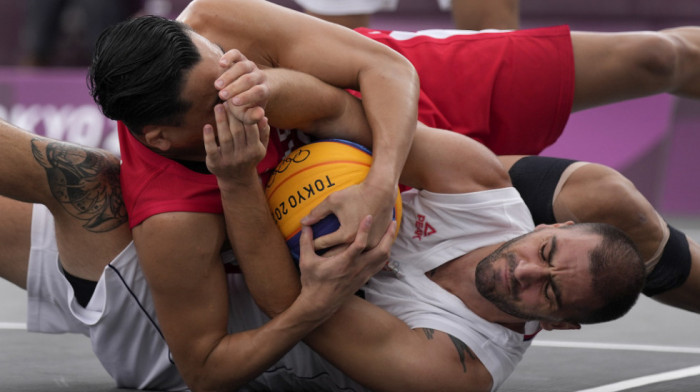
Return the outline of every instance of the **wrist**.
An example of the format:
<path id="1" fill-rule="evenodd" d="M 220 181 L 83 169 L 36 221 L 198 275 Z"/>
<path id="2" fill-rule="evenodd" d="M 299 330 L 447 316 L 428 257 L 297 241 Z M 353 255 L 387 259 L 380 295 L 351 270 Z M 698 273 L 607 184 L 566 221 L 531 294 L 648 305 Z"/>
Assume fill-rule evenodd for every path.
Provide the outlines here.
<path id="1" fill-rule="evenodd" d="M 249 175 L 227 178 L 217 177 L 217 183 L 219 188 L 222 193 L 234 194 L 241 193 L 247 193 L 259 188 L 262 190 L 261 181 L 256 172 L 254 172 Z"/>
<path id="2" fill-rule="evenodd" d="M 363 182 L 365 188 L 371 189 L 373 193 L 377 195 L 381 198 L 391 199 L 395 198 L 398 191 L 398 180 L 393 180 L 391 176 L 379 174 L 377 175 L 371 175 L 374 173 L 370 172 Z"/>
<path id="3" fill-rule="evenodd" d="M 290 308 L 292 308 L 299 313 L 299 319 L 309 325 L 317 326 L 323 323 L 335 313 L 339 306 L 330 304 L 325 301 L 321 300 L 319 295 L 313 295 L 308 293 L 308 290 L 302 288 L 301 292 Z"/>

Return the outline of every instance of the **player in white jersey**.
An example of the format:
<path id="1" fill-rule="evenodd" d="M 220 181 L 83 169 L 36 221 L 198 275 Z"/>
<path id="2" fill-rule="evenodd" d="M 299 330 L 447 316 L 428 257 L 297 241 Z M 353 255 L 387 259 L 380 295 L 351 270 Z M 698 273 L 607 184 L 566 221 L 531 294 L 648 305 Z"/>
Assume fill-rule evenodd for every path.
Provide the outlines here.
<path id="1" fill-rule="evenodd" d="M 90 338 L 95 354 L 119 387 L 178 391 L 187 389 L 174 364 L 159 328 L 150 294 L 136 257 L 134 247 L 131 241 L 105 265 L 101 265 L 94 287 L 86 289 L 93 275 L 76 276 L 69 257 L 60 257 L 55 226 L 64 231 L 57 237 L 64 238 L 67 233 L 81 234 L 85 226 L 66 230 L 66 224 L 89 222 L 93 226 L 102 226 L 101 240 L 114 234 L 107 234 L 121 227 L 118 206 L 118 189 L 110 189 L 110 164 L 114 163 L 106 153 L 31 136 L 4 124 L 2 135 L 8 143 L 3 145 L 32 146 L 32 156 L 45 164 L 38 169 L 51 171 L 50 177 L 67 178 L 72 173 L 78 181 L 58 182 L 54 186 L 68 185 L 61 191 L 80 183 L 87 185 L 83 189 L 98 189 L 102 192 L 80 195 L 79 202 L 106 207 L 94 216 L 87 209 L 55 221 L 48 208 L 37 204 L 33 206 L 6 198 L 0 199 L 4 218 L 21 222 L 31 218 L 30 245 L 23 239 L 7 249 L 23 248 L 30 249 L 27 257 L 26 284 L 29 300 L 28 330 L 36 332 L 53 333 L 81 333 Z M 299 344 L 280 360 L 247 386 L 253 389 L 358 390 L 364 389 L 303 345 Z M 258 328 L 269 320 L 254 303 L 247 290 L 240 274 L 228 274 L 231 297 L 229 327 L 231 333 Z M 100 199 L 89 198 L 108 194 L 114 203 L 99 204 Z M 96 254 L 87 243 L 80 243 L 73 246 Z M 88 165 L 101 163 L 103 167 L 93 173 Z M 15 190 L 13 196 L 28 192 L 24 190 Z M 15 282 L 25 288 L 19 275 Z M 92 242 L 97 250 L 101 248 L 100 242 Z M 3 267 L 20 265 L 3 262 Z M 21 155 L 7 156 L 19 161 Z M 96 256 L 95 261 L 107 260 Z M 3 191 L 10 192 L 8 185 Z"/>
<path id="2" fill-rule="evenodd" d="M 403 208 L 402 228 L 392 249 L 391 261 L 397 276 L 382 271 L 373 278 L 364 289 L 366 299 L 400 318 L 411 328 L 426 328 L 444 332 L 458 339 L 471 349 L 488 370 L 493 379 L 493 389 L 497 389 L 514 370 L 535 334 L 541 329 L 538 322 L 527 322 L 522 333 L 518 333 L 500 324 L 488 321 L 473 312 L 457 297 L 436 284 L 426 275 L 436 268 L 475 249 L 498 242 L 507 241 L 530 232 L 534 229 L 531 215 L 515 188 L 503 188 L 463 194 L 439 194 L 426 191 L 410 190 L 402 194 Z"/>
<path id="3" fill-rule="evenodd" d="M 331 318 L 307 336 L 306 343 L 337 365 L 342 371 L 373 390 L 447 390 L 459 387 L 475 390 L 495 390 L 513 370 L 540 324 L 545 329 L 578 328 L 580 323 L 602 322 L 620 317 L 634 304 L 645 280 L 642 260 L 629 239 L 616 229 L 605 225 L 554 225 L 534 230 L 526 205 L 510 185 L 506 172 L 493 153 L 474 141 L 451 132 L 419 127 L 401 179 L 403 184 L 437 192 L 410 193 L 406 206 L 408 211 L 391 257 L 389 272 L 374 276 L 368 285 L 370 304 L 352 296 Z M 216 111 L 218 133 L 204 132 L 208 169 L 217 176 L 226 217 L 228 233 L 238 233 L 230 240 L 235 250 L 240 244 L 262 250 L 279 237 L 250 230 L 249 222 L 272 221 L 263 193 L 241 190 L 259 185 L 252 163 L 263 158 L 265 134 L 254 125 L 242 126 L 235 118 Z M 264 311 L 277 316 L 287 294 L 268 289 L 284 282 L 275 274 L 246 274 L 246 281 L 257 303 L 278 303 L 278 309 L 262 306 Z M 299 267 L 314 263 L 332 269 L 332 256 L 320 256 L 314 253 L 311 228 L 303 225 Z M 246 261 L 268 271 L 283 270 L 293 263 L 288 251 L 276 253 L 268 250 L 265 256 Z M 241 183 L 240 168 L 249 167 L 249 180 Z M 486 230 L 468 225 L 481 221 Z M 460 159 L 469 156 L 468 164 Z"/>
<path id="4" fill-rule="evenodd" d="M 29 301 L 28 330 L 34 332 L 84 334 L 90 338 L 95 354 L 118 387 L 172 391 L 188 390 L 169 355 L 169 350 L 158 328 L 151 297 L 137 261 L 133 244 L 129 244 L 104 270 L 88 303 L 82 307 L 59 262 L 53 217 L 43 205 L 34 205 L 32 213 L 32 246 L 27 277 L 27 289 Z M 438 290 L 423 274 L 438 265 L 420 262 L 422 254 L 401 244 L 410 243 L 415 225 L 407 225 L 399 237 L 399 244 L 395 245 L 393 259 L 401 262 L 401 280 L 386 274 L 377 275 L 365 289 L 367 299 L 395 314 L 413 328 L 424 327 L 448 332 L 469 346 L 494 376 L 494 386 L 500 385 L 514 369 L 529 344 L 529 338 L 494 323 L 488 322 L 476 315 L 445 291 Z M 515 189 L 508 189 L 462 195 L 449 195 L 447 204 L 444 195 L 412 191 L 404 197 L 406 223 L 415 223 L 426 213 L 439 232 L 427 236 L 446 245 L 434 247 L 434 242 L 424 242 L 423 246 L 431 247 L 431 259 L 438 262 L 451 259 L 454 255 L 497 239 L 508 239 L 532 231 L 531 216 Z M 304 345 L 300 344 L 247 387 L 253 389 L 285 390 L 301 388 L 305 390 L 364 390 Z M 249 295 L 240 273 L 228 274 L 232 301 L 230 323 L 232 332 L 256 328 L 268 321 Z M 473 232 L 442 230 L 458 220 L 462 222 L 474 221 Z M 459 216 L 452 215 L 451 222 L 437 221 L 441 218 L 429 212 L 459 212 Z M 419 298 L 397 294 L 403 283 L 414 289 Z M 430 308 L 428 319 L 422 319 L 414 310 Z M 475 231 L 483 241 L 464 242 L 468 238 L 474 238 Z M 540 328 L 535 321 L 529 326 L 531 334 Z M 11 208 L 12 201 L 4 200 L 3 208 Z M 468 206 L 480 205 L 477 214 Z M 504 205 L 512 213 L 503 215 Z M 128 329 L 123 320 L 129 320 Z"/>
<path id="5" fill-rule="evenodd" d="M 52 222 L 45 209 L 34 208 L 35 230 L 32 237 L 35 247 L 31 254 L 19 252 L 13 256 L 34 259 L 31 270 L 43 273 L 45 278 L 54 278 L 54 285 L 29 278 L 29 288 L 32 297 L 46 288 L 59 292 L 48 301 L 32 300 L 32 313 L 39 317 L 28 323 L 38 330 L 55 332 L 68 331 L 90 334 L 94 344 L 107 346 L 94 349 L 109 372 L 117 378 L 120 386 L 167 389 L 182 388 L 180 377 L 170 377 L 174 368 L 164 344 L 157 331 L 157 324 L 138 268 L 124 265 L 133 262 L 133 250 L 127 237 L 119 235 L 124 220 L 117 203 L 104 203 L 105 195 L 114 202 L 118 200 L 118 189 L 111 188 L 116 172 L 109 170 L 115 162 L 107 153 L 31 136 L 3 123 L 1 135 L 5 146 L 13 146 L 3 155 L 11 162 L 21 162 L 23 170 L 8 171 L 0 188 L 4 194 L 27 201 L 58 204 L 56 224 L 59 229 L 56 242 L 45 239 L 54 237 L 47 227 Z M 302 344 L 253 382 L 275 389 L 299 388 L 312 389 L 320 384 L 326 390 L 331 384 L 343 389 L 355 383 L 345 378 L 317 356 L 310 354 Z M 232 332 L 256 327 L 267 320 L 255 307 L 236 276 L 229 282 L 236 302 L 232 307 L 242 313 L 233 313 Z M 80 294 L 79 285 L 67 283 L 69 276 L 95 281 L 94 293 L 86 298 Z M 22 204 L 2 216 L 19 222 L 32 214 L 29 205 Z M 470 358 L 460 366 L 473 365 L 470 374 L 486 375 L 485 384 L 491 385 L 491 375 L 478 371 L 479 359 Z M 494 385 L 501 382 L 508 370 L 498 370 L 487 361 L 483 362 L 493 374 Z M 74 251 L 84 251 L 91 244 L 99 244 L 88 252 L 89 258 L 76 265 Z M 372 319 L 357 322 L 364 328 L 344 324 L 345 329 L 329 324 L 336 330 L 372 328 Z M 13 275 L 4 270 L 2 274 L 24 288 L 21 269 Z M 117 358 L 126 359 L 141 355 L 138 361 L 115 361 L 110 352 L 118 347 L 122 351 Z M 120 346 L 123 342 L 148 347 L 147 354 Z M 94 242 L 83 242 L 78 238 L 65 238 L 66 230 L 72 230 L 77 237 L 100 238 Z M 67 192 L 55 192 L 45 198 L 39 197 L 50 184 L 54 191 L 66 191 L 72 186 L 77 188 Z M 141 365 L 159 363 L 157 367 L 136 370 L 119 367 Z M 111 336 L 125 320 L 118 316 L 129 317 L 129 323 L 119 335 Z M 12 186 L 13 181 L 25 184 L 29 178 L 34 189 Z M 498 358 L 497 354 L 478 349 L 479 356 Z M 20 231 L 15 245 L 27 242 Z M 112 258 L 103 257 L 102 250 L 112 251 Z M 17 266 L 3 260 L 2 269 Z M 43 268 L 36 269 L 36 260 L 44 260 Z M 499 341 L 498 332 L 494 338 L 485 337 L 487 341 Z M 347 316 L 348 309 L 343 309 L 341 319 Z M 352 297 L 353 307 L 361 299 Z M 99 228 L 103 231 L 90 231 L 85 228 Z M 72 207 L 81 208 L 64 215 Z M 49 182 L 41 176 L 48 172 Z M 333 343 L 331 351 L 341 346 Z M 483 175 L 490 173 L 480 166 Z M 383 375 L 389 370 L 384 363 Z M 307 242 L 307 252 L 312 246 Z M 66 244 L 72 240 L 80 242 Z M 58 253 L 62 253 L 59 263 Z"/>

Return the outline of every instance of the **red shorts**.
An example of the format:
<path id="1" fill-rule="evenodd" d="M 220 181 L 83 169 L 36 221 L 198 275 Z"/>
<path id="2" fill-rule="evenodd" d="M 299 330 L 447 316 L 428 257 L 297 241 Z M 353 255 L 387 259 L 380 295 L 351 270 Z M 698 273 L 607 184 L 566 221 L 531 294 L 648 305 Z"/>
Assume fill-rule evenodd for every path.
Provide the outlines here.
<path id="1" fill-rule="evenodd" d="M 567 121 L 573 104 L 574 82 L 574 63 L 570 32 L 567 26 L 505 32 L 474 32 L 454 30 L 432 30 L 415 33 L 393 32 L 368 29 L 356 29 L 359 33 L 393 48 L 411 61 L 420 75 L 421 90 L 418 119 L 429 126 L 451 130 L 471 137 L 483 143 L 497 154 L 537 154 L 557 140 Z"/>

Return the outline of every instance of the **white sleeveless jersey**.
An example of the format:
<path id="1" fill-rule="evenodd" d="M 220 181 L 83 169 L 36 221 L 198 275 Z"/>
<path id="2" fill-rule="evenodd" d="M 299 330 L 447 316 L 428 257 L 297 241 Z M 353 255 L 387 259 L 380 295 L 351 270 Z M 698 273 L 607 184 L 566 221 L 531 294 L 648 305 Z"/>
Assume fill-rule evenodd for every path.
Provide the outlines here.
<path id="1" fill-rule="evenodd" d="M 400 232 L 391 252 L 390 268 L 393 272 L 384 271 L 372 278 L 365 289 L 365 295 L 368 300 L 400 318 L 412 328 L 431 328 L 452 335 L 467 345 L 491 373 L 493 380 L 493 390 L 497 389 L 513 371 L 530 343 L 531 336 L 539 329 L 539 322 L 527 323 L 525 335 L 517 333 L 498 324 L 491 323 L 474 314 L 459 298 L 448 292 L 426 277 L 425 273 L 447 262 L 481 247 L 509 240 L 533 230 L 534 226 L 530 213 L 517 191 L 513 187 L 465 194 L 441 194 L 412 190 L 402 193 L 403 213 Z"/>

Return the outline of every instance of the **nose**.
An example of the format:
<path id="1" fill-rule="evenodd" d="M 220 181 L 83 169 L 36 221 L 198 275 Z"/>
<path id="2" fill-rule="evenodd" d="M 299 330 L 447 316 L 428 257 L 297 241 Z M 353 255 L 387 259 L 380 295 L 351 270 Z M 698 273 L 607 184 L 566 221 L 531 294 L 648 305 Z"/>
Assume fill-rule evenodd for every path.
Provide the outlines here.
<path id="1" fill-rule="evenodd" d="M 548 277 L 548 270 L 546 266 L 535 263 L 528 262 L 524 260 L 519 260 L 513 272 L 514 277 L 520 284 L 524 288 L 536 283 L 540 282 Z"/>

